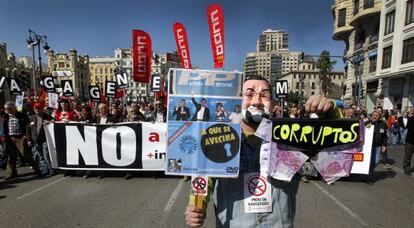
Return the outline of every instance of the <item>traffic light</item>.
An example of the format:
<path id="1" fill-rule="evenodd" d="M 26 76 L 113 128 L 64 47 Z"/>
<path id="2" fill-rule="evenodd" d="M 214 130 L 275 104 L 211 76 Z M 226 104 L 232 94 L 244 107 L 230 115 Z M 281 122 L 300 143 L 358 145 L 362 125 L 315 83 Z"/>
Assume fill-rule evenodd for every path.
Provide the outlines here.
<path id="1" fill-rule="evenodd" d="M 301 52 L 300 56 L 299 57 L 299 63 L 303 63 L 304 61 L 305 56 L 304 52 Z"/>
<path id="2" fill-rule="evenodd" d="M 360 92 L 360 98 L 363 98 L 364 96 L 364 89 L 361 89 Z"/>

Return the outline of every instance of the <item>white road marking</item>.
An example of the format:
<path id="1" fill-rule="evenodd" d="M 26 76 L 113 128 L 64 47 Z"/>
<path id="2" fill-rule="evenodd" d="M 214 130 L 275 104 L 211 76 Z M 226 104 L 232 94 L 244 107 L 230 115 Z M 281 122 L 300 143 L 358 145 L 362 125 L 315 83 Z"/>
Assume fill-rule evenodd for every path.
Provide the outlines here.
<path id="1" fill-rule="evenodd" d="M 315 186 L 324 194 L 329 198 L 343 210 L 349 214 L 347 215 L 349 215 L 356 220 L 363 226 L 368 226 L 368 224 L 361 218 L 355 213 L 331 194 L 321 186 L 317 183 L 315 181 L 311 181 L 311 183 Z"/>
<path id="2" fill-rule="evenodd" d="M 164 211 L 168 212 L 172 211 L 172 209 L 177 198 L 180 192 L 184 185 L 184 179 L 181 179 L 178 184 L 171 196 L 164 209 Z"/>
<path id="3" fill-rule="evenodd" d="M 177 186 L 171 195 L 164 209 L 165 212 L 162 217 L 160 221 L 159 227 L 168 227 L 167 224 L 168 217 L 172 210 L 173 210 L 174 204 L 184 185 L 185 181 L 184 179 L 181 179 L 178 184 Z"/>
<path id="4" fill-rule="evenodd" d="M 63 177 L 55 181 L 45 185 L 30 192 L 16 198 L 18 200 L 20 200 L 33 194 L 47 188 L 48 187 L 49 187 L 62 181 L 68 178 L 69 177 Z"/>

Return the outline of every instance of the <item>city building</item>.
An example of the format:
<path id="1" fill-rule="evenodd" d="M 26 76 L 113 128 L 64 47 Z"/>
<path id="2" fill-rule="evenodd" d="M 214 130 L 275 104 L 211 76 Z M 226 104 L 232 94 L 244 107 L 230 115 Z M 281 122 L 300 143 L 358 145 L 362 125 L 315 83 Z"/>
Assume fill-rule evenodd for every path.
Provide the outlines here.
<path id="1" fill-rule="evenodd" d="M 378 58 L 376 74 L 378 76 L 371 83 L 378 84 L 379 90 L 376 92 L 383 97 L 383 109 L 395 109 L 393 108 L 403 109 L 406 107 L 414 106 L 414 0 L 403 1 L 401 0 L 394 1 L 386 0 L 382 6 L 381 13 L 381 18 L 378 47 Z"/>
<path id="2" fill-rule="evenodd" d="M 248 53 L 245 59 L 244 66 L 244 71 L 246 75 L 257 74 L 269 80 L 273 86 L 275 80 L 279 79 L 282 75 L 294 70 L 298 70 L 299 59 L 301 52 L 289 50 L 288 39 L 288 33 L 282 30 L 265 29 L 259 36 L 256 45 L 256 51 Z"/>
<path id="3" fill-rule="evenodd" d="M 75 49 L 69 49 L 69 55 L 66 53 L 56 53 L 53 51 L 48 52 L 48 61 L 49 71 L 56 77 L 59 84 L 58 86 L 59 88 L 61 80 L 72 80 L 72 84 L 76 97 L 79 97 L 80 100 L 85 101 L 89 98 L 88 87 L 90 83 L 89 62 L 89 55 L 79 55 Z"/>
<path id="4" fill-rule="evenodd" d="M 288 86 L 290 92 L 301 94 L 302 99 L 305 99 L 312 95 L 318 95 L 322 94 L 321 89 L 320 70 L 316 68 L 316 63 L 312 58 L 307 56 L 304 62 L 299 64 L 299 69 L 290 72 L 283 75 L 279 80 L 288 80 Z M 334 71 L 327 76 L 330 78 L 331 82 L 330 86 L 328 87 L 327 96 L 336 99 L 340 99 L 342 95 L 342 88 L 345 76 L 343 72 Z"/>
<path id="5" fill-rule="evenodd" d="M 344 56 L 344 61 L 346 61 L 345 70 L 346 77 L 345 82 L 345 89 L 344 100 L 346 104 L 356 103 L 360 99 L 360 105 L 367 106 L 368 111 L 372 111 L 373 107 L 382 104 L 381 96 L 381 92 L 376 90 L 381 90 L 380 85 L 376 76 L 377 60 L 377 52 L 382 0 L 335 0 L 332 10 L 334 20 L 333 40 L 344 41 L 345 45 Z"/>
<path id="6" fill-rule="evenodd" d="M 96 85 L 100 87 L 102 91 L 106 91 L 105 84 L 106 81 L 116 81 L 114 72 L 115 66 L 115 61 L 113 57 L 96 57 L 94 58 L 90 58 L 89 61 L 90 85 Z"/>

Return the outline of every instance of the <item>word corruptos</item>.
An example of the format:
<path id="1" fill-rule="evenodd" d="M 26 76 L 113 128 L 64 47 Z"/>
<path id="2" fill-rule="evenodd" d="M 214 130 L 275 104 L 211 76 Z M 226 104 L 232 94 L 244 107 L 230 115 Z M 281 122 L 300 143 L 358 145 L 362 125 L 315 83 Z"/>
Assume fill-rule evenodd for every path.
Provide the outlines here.
<path id="1" fill-rule="evenodd" d="M 106 168 L 135 169 L 139 169 L 143 168 L 142 161 L 143 148 L 142 147 L 143 143 L 149 144 L 152 143 L 160 143 L 160 136 L 158 132 L 149 132 L 144 134 L 140 124 L 128 124 L 109 126 L 111 125 L 99 125 L 55 124 L 54 130 L 54 134 L 56 150 L 60 153 L 58 160 L 59 167 L 76 168 L 82 167 L 85 168 Z M 163 159 L 165 152 L 156 151 L 147 155 L 151 160 L 155 155 L 155 159 Z"/>
<path id="2" fill-rule="evenodd" d="M 282 120 L 274 120 L 273 122 L 272 139 L 279 144 L 290 147 L 294 147 L 305 151 L 320 150 L 332 147 L 340 146 L 347 149 L 358 147 L 360 136 L 360 125 L 358 120 L 311 120 L 313 119 L 297 120 L 284 119 Z"/>

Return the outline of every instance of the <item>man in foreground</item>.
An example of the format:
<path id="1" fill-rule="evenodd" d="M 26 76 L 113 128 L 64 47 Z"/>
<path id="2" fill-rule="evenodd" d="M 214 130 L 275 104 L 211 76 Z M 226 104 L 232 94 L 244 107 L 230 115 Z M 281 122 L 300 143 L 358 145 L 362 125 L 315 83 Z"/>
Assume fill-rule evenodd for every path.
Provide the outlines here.
<path id="1" fill-rule="evenodd" d="M 245 213 L 244 206 L 244 174 L 254 172 L 260 172 L 259 156 L 262 140 L 255 136 L 254 134 L 261 121 L 264 116 L 269 116 L 274 104 L 271 88 L 267 80 L 259 76 L 251 76 L 244 81 L 243 88 L 243 103 L 242 107 L 243 119 L 241 123 L 242 129 L 240 164 L 240 170 L 239 177 L 234 179 L 228 178 L 222 178 L 212 179 L 209 183 L 209 190 L 212 191 L 212 196 L 215 207 L 216 227 L 293 227 L 293 222 L 295 214 L 296 200 L 299 179 L 296 175 L 290 182 L 281 181 L 268 177 L 268 181 L 271 186 L 271 197 L 272 213 Z M 190 202 L 186 209 L 185 216 L 186 224 L 191 227 L 201 227 L 205 219 L 205 213 L 210 194 L 205 199 L 203 209 L 195 208 L 195 203 L 194 196 L 190 194 Z M 330 100 L 320 96 L 311 96 L 308 100 L 305 107 L 306 111 L 311 112 L 327 112 L 333 109 L 335 104 Z"/>

